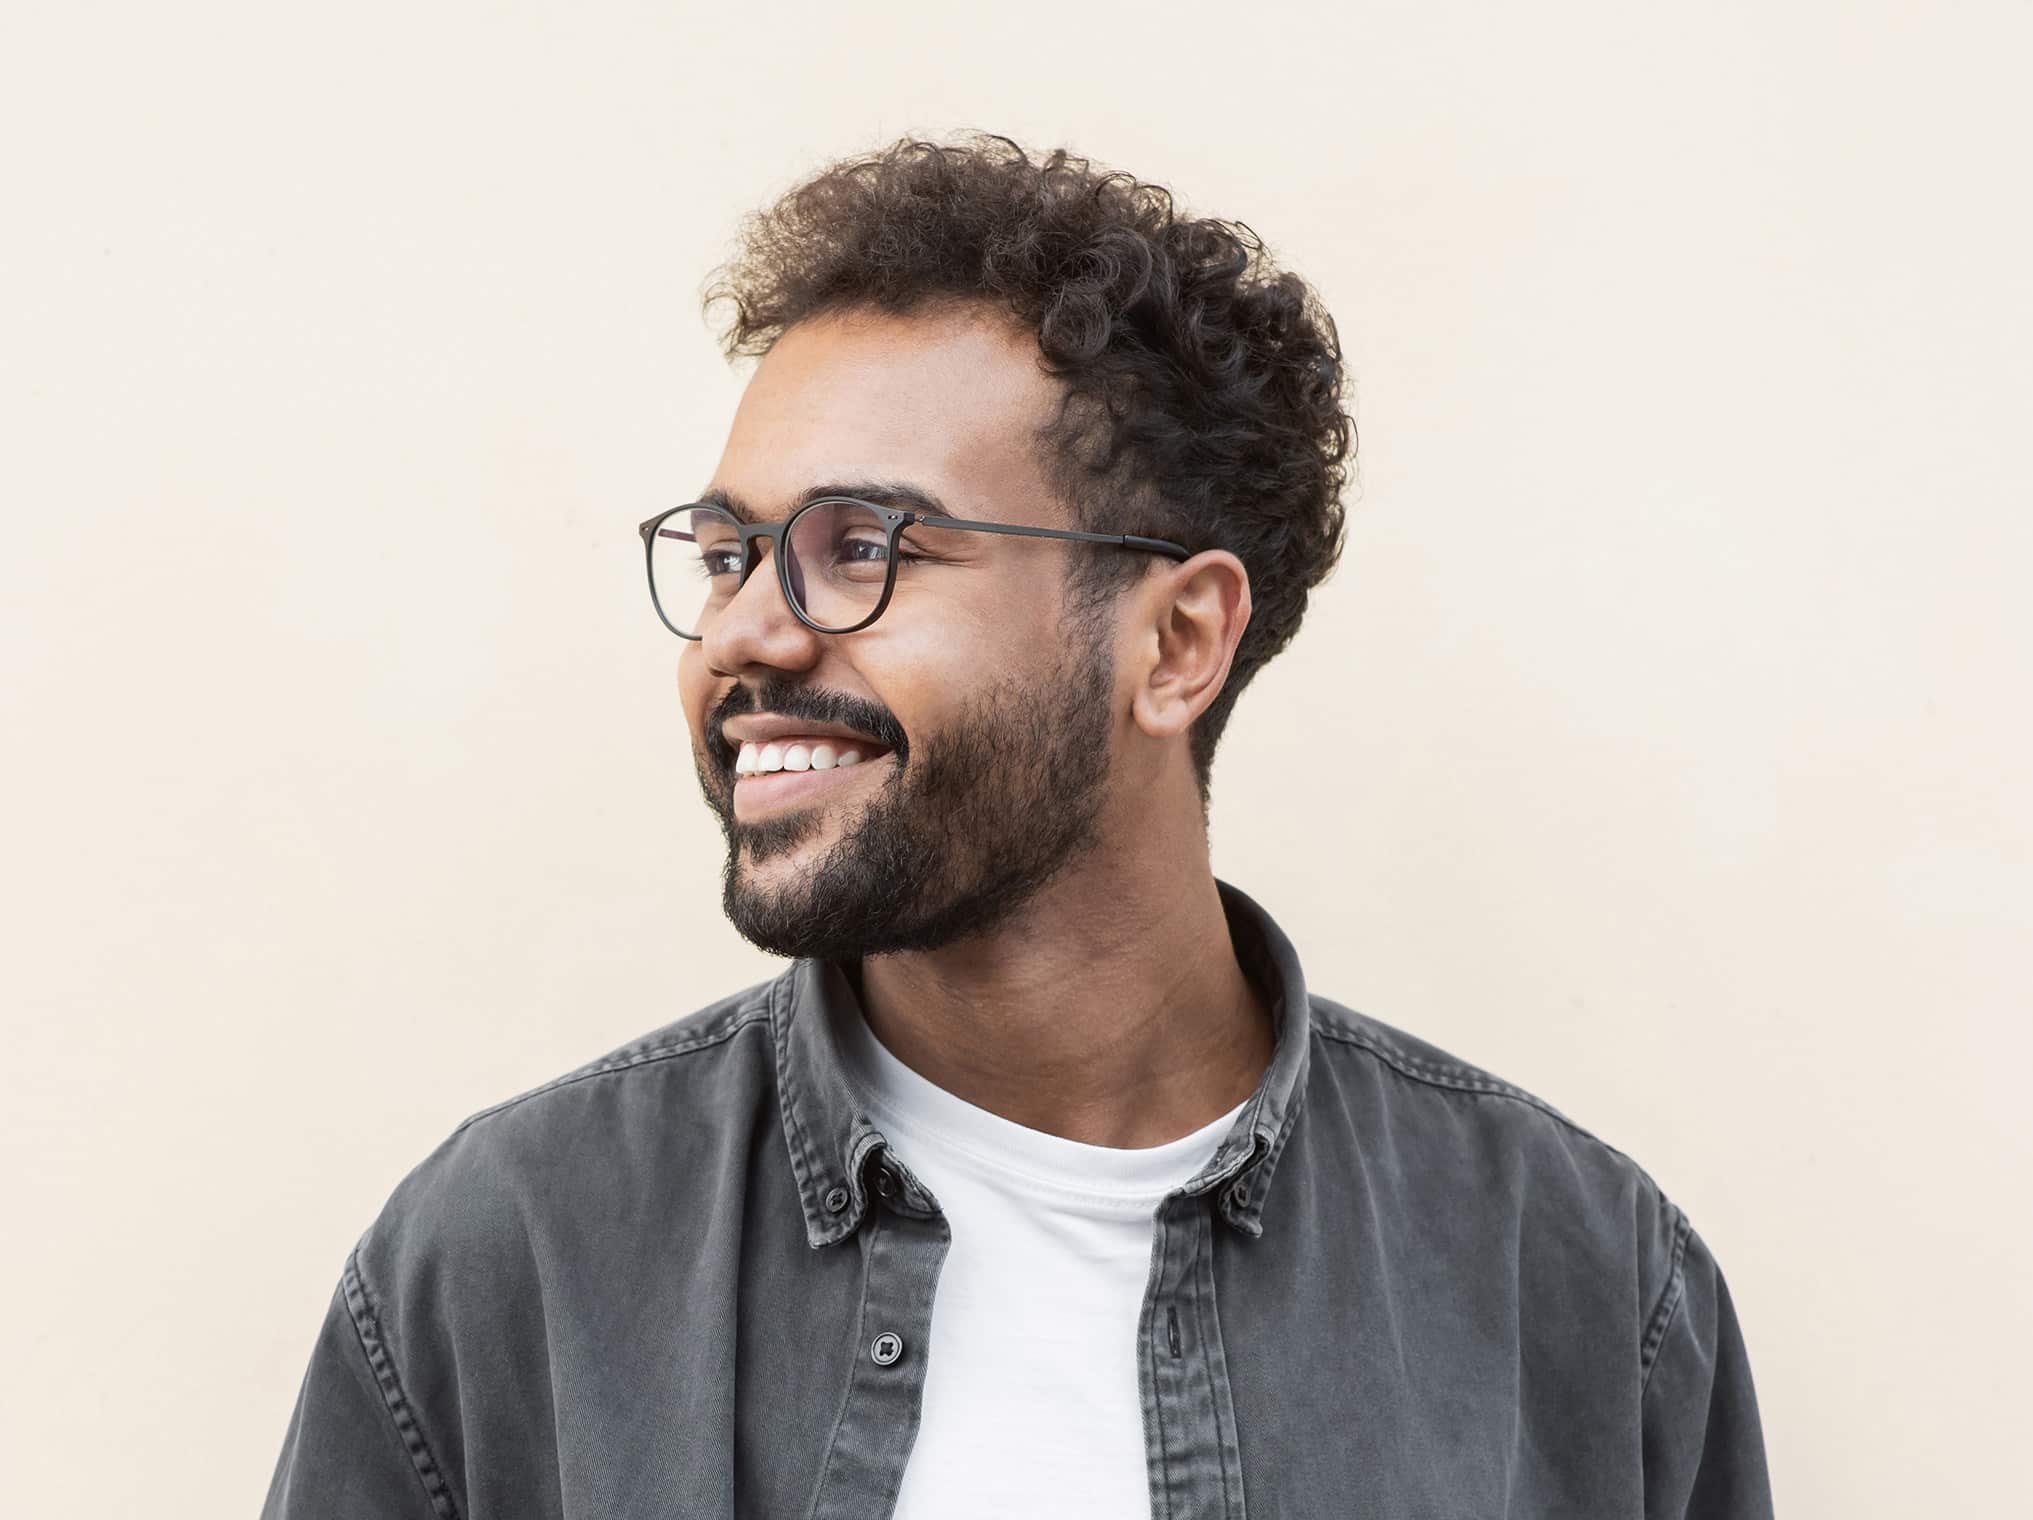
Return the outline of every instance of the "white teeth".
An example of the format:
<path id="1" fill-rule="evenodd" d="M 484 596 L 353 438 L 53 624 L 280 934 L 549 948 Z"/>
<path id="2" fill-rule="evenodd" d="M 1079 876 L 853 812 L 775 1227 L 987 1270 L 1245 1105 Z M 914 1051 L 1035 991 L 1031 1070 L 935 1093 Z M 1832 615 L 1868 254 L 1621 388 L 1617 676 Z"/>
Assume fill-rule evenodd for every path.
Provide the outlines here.
<path id="1" fill-rule="evenodd" d="M 864 759 L 863 753 L 857 749 L 826 742 L 758 743 L 746 740 L 740 745 L 734 765 L 736 776 L 759 775 L 784 770 L 792 771 L 821 770 L 857 764 Z"/>

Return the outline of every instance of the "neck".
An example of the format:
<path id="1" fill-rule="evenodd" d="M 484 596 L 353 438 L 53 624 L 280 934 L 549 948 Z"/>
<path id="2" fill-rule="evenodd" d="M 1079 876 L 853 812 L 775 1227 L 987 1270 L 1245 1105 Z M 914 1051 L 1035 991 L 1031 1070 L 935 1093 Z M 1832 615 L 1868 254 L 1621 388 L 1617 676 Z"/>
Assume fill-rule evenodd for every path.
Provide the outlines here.
<path id="1" fill-rule="evenodd" d="M 959 1098 L 1024 1126 L 1092 1145 L 1140 1149 L 1174 1140 L 1209 1123 L 1251 1095 L 1270 1062 L 1274 1040 L 1269 1008 L 1239 965 L 1204 847 L 1196 870 L 1152 870 L 1149 858 L 1128 864 L 1110 851 L 1091 852 L 1080 869 L 1062 876 L 995 933 L 929 952 L 869 957 L 845 967 L 873 1033 L 904 1064 Z"/>

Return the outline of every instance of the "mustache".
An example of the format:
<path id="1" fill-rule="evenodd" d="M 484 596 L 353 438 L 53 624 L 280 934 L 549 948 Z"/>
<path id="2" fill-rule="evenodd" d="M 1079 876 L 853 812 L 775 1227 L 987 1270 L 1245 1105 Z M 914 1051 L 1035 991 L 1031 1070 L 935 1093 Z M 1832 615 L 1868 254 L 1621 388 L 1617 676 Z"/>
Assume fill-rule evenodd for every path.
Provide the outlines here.
<path id="1" fill-rule="evenodd" d="M 888 710 L 851 695 L 771 680 L 752 688 L 738 683 L 709 714 L 708 729 L 711 750 L 724 769 L 732 766 L 735 751 L 724 734 L 723 723 L 737 716 L 760 713 L 843 726 L 863 734 L 895 753 L 899 764 L 908 756 L 908 740 L 901 725 Z"/>

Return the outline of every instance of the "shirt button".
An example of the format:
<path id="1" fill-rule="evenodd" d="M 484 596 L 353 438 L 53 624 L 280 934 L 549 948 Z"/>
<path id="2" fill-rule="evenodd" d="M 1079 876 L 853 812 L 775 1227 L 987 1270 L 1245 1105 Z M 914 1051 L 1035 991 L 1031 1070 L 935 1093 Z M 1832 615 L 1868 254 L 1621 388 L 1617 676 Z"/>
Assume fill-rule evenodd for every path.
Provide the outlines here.
<path id="1" fill-rule="evenodd" d="M 894 1364 L 901 1356 L 904 1349 L 902 1339 L 894 1333 L 885 1332 L 878 1335 L 871 1344 L 870 1353 L 872 1359 L 877 1365 L 886 1366 Z"/>
<path id="2" fill-rule="evenodd" d="M 824 1199 L 825 1206 L 830 1212 L 839 1213 L 845 1209 L 849 1201 L 849 1194 L 847 1188 L 836 1185 L 828 1190 Z"/>
<path id="3" fill-rule="evenodd" d="M 1246 1183 L 1236 1183 L 1231 1190 L 1231 1197 L 1235 1205 L 1239 1207 L 1246 1207 L 1250 1199 L 1250 1191 Z"/>
<path id="4" fill-rule="evenodd" d="M 894 1174 L 886 1168 L 877 1169 L 874 1183 L 877 1193 L 885 1198 L 894 1197 L 898 1190 L 898 1185 Z"/>

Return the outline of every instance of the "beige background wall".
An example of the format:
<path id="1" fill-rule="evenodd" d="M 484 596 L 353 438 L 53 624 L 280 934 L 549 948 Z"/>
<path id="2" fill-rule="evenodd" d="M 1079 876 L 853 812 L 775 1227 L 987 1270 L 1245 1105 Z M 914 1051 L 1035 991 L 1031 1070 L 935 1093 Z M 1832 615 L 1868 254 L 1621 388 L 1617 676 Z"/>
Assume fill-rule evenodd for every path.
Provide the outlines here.
<path id="1" fill-rule="evenodd" d="M 677 647 L 647 606 L 634 523 L 705 482 L 738 390 L 694 310 L 739 216 L 832 153 L 969 124 L 1074 147 L 1175 185 L 1191 209 L 1246 219 L 1331 302 L 1356 376 L 1362 475 L 1345 559 L 1296 644 L 1244 698 L 1215 772 L 1215 864 L 1291 928 L 1318 988 L 1530 1087 L 1642 1162 L 1690 1212 L 1724 1263 L 1750 1340 L 1782 1514 L 1993 1514 L 2023 1506 L 2029 1336 L 2026 980 L 2029 294 L 2025 5 L 1093 5 L 1010 6 L 248 5 L 18 7 L 1 23 L 0 590 L 4 590 L 4 1294 L 12 1319 L 0 1392 L 0 1501 L 11 1515 L 253 1513 L 342 1256 L 400 1177 L 464 1116 L 775 970 L 718 916 L 719 838 L 698 798 L 673 685 Z"/>

